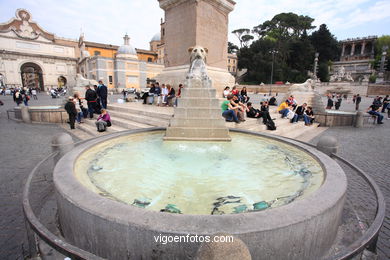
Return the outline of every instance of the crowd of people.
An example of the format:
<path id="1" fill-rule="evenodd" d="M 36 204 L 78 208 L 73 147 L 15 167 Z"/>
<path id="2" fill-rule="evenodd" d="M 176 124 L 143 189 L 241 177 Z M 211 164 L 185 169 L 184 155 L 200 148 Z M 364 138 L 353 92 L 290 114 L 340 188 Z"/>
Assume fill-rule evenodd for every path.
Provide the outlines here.
<path id="1" fill-rule="evenodd" d="M 222 102 L 221 106 L 223 119 L 224 117 L 226 122 L 231 122 L 240 123 L 245 121 L 245 115 L 249 118 L 257 118 L 262 119 L 262 123 L 266 125 L 268 130 L 277 130 L 274 122 L 270 115 L 269 110 L 270 105 L 268 100 L 260 101 L 260 109 L 256 109 L 253 105 L 249 100 L 250 98 L 247 93 L 246 87 L 243 87 L 240 92 L 235 85 L 230 92 L 230 87 L 226 87 L 223 92 L 223 96 L 226 97 L 226 100 Z M 272 97 L 270 101 L 274 106 L 276 103 L 276 97 Z"/>
<path id="2" fill-rule="evenodd" d="M 69 123 L 71 129 L 75 129 L 75 122 L 80 124 L 84 122 L 83 119 L 87 119 L 89 117 L 90 121 L 94 118 L 94 114 L 99 114 L 96 123 L 97 131 L 102 132 L 106 131 L 106 128 L 111 126 L 111 119 L 109 114 L 107 110 L 107 104 L 108 90 L 106 85 L 100 80 L 98 85 L 94 85 L 92 89 L 88 84 L 85 88 L 86 88 L 85 97 L 83 98 L 77 93 L 69 97 L 67 102 L 64 107 L 69 116 Z M 84 99 L 87 102 L 85 107 Z"/>
<path id="3" fill-rule="evenodd" d="M 28 106 L 28 102 L 32 97 L 35 101 L 36 100 L 38 99 L 37 94 L 37 89 L 24 87 L 25 88 L 16 88 L 12 90 L 12 94 L 14 102 L 18 105 L 16 106 L 18 106 L 23 103 L 26 106 Z"/>
<path id="4" fill-rule="evenodd" d="M 154 103 L 158 106 L 177 106 L 177 102 L 178 98 L 180 98 L 183 85 L 179 84 L 177 92 L 175 90 L 170 84 L 162 84 L 160 85 L 157 81 L 156 83 L 152 83 L 150 89 L 149 87 L 149 91 L 144 93 L 140 98 L 143 100 L 143 104 L 154 104 Z"/>
<path id="5" fill-rule="evenodd" d="M 284 118 L 290 119 L 291 124 L 292 123 L 297 123 L 301 118 L 305 122 L 305 126 L 309 126 L 312 125 L 315 119 L 314 113 L 312 107 L 308 106 L 307 103 L 303 103 L 302 105 L 298 106 L 298 104 L 296 100 L 292 94 L 290 97 L 280 104 L 277 110 L 280 115 L 281 113 L 281 117 Z"/>

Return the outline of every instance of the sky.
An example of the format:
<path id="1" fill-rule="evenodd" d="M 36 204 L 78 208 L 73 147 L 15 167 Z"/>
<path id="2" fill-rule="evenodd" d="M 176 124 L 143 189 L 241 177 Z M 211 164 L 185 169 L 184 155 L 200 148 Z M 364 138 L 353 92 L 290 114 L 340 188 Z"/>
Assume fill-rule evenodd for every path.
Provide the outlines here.
<path id="1" fill-rule="evenodd" d="M 149 41 L 160 29 L 160 19 L 164 17 L 164 12 L 159 7 L 158 0 L 68 0 L 64 1 L 52 0 L 0 0 L 0 23 L 5 23 L 15 16 L 16 9 L 23 8 L 29 11 L 32 15 L 32 20 L 38 23 L 43 29 L 60 37 L 77 39 L 82 31 L 85 36 L 85 40 L 122 46 L 124 33 L 128 33 L 131 43 L 135 48 L 149 49 Z M 251 29 L 278 14 L 284 12 L 293 12 L 299 15 L 307 15 L 315 19 L 314 23 L 315 27 L 325 23 L 338 40 L 373 35 L 390 35 L 390 0 L 321 0 L 317 1 L 311 0 L 236 0 L 235 9 L 229 14 L 229 40 L 238 45 L 238 40 L 230 32 L 236 29 L 243 28 Z"/>

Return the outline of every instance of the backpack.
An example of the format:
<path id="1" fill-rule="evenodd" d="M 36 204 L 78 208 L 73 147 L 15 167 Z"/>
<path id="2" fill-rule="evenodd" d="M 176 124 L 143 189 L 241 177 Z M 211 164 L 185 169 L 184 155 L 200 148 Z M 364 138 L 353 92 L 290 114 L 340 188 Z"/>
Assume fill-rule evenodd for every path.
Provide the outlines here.
<path id="1" fill-rule="evenodd" d="M 275 124 L 273 120 L 268 120 L 266 123 L 267 130 L 272 130 L 270 131 L 276 130 L 276 128 Z"/>

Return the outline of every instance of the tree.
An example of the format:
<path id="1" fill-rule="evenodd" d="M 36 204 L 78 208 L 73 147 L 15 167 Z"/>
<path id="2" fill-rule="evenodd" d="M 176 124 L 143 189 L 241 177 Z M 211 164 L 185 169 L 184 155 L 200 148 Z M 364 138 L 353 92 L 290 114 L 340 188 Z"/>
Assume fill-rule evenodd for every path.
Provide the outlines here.
<path id="1" fill-rule="evenodd" d="M 251 35 L 247 34 L 248 35 L 244 35 L 241 37 L 243 45 L 246 47 L 248 47 L 249 42 L 255 38 Z"/>
<path id="2" fill-rule="evenodd" d="M 236 36 L 240 42 L 241 49 L 243 46 L 243 41 L 242 36 L 248 34 L 249 34 L 250 30 L 245 28 L 241 28 L 243 29 L 238 29 L 231 32 L 236 35 Z"/>
<path id="3" fill-rule="evenodd" d="M 386 67 L 385 68 L 386 71 L 390 71 L 390 60 L 389 62 L 390 56 L 390 35 L 383 35 L 377 39 L 375 46 L 375 63 L 374 67 L 377 69 L 379 69 L 381 61 L 383 51 L 385 50 L 387 53 L 386 57 L 387 63 Z"/>
<path id="4" fill-rule="evenodd" d="M 228 53 L 235 53 L 239 50 L 238 46 L 237 46 L 233 43 L 232 42 L 228 42 Z"/>
<path id="5" fill-rule="evenodd" d="M 338 60 L 340 56 L 341 48 L 340 50 L 340 45 L 337 40 L 330 32 L 325 24 L 321 24 L 318 30 L 312 33 L 310 37 L 311 44 L 312 44 L 314 48 L 319 54 L 319 63 L 323 63 L 334 60 Z"/>

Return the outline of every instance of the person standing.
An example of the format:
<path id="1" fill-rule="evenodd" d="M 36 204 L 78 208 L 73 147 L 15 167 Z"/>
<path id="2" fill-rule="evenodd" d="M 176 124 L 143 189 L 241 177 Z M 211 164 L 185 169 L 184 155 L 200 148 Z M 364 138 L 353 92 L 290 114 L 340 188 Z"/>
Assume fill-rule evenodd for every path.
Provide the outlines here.
<path id="1" fill-rule="evenodd" d="M 339 109 L 341 105 L 342 100 L 341 95 L 337 95 L 336 97 L 335 108 L 336 110 L 340 110 Z"/>
<path id="2" fill-rule="evenodd" d="M 382 111 L 380 112 L 384 113 L 387 111 L 385 111 L 389 106 L 390 100 L 389 95 L 386 95 L 384 99 L 383 98 L 383 102 Z"/>
<path id="3" fill-rule="evenodd" d="M 355 106 L 355 110 L 358 111 L 359 110 L 359 106 L 361 102 L 361 98 L 360 94 L 358 94 L 356 95 Z"/>
<path id="4" fill-rule="evenodd" d="M 183 84 L 179 84 L 179 88 L 176 95 L 175 103 L 175 107 L 177 107 L 178 103 L 178 99 L 181 97 L 181 93 L 183 86 Z"/>
<path id="5" fill-rule="evenodd" d="M 85 100 L 87 101 L 88 111 L 90 119 L 92 119 L 95 111 L 97 100 L 97 95 L 95 91 L 91 89 L 91 88 L 88 84 L 86 87 Z"/>
<path id="6" fill-rule="evenodd" d="M 19 90 L 18 89 L 14 92 L 13 97 L 13 98 L 17 105 L 18 107 L 23 101 L 23 97 Z"/>
<path id="7" fill-rule="evenodd" d="M 37 91 L 34 87 L 31 91 L 33 99 L 35 100 L 39 99 L 37 97 Z"/>
<path id="8" fill-rule="evenodd" d="M 73 97 L 69 97 L 68 100 L 68 101 L 65 105 L 64 109 L 65 109 L 69 116 L 69 119 L 70 129 L 75 129 L 75 121 L 77 114 L 77 112 Z"/>
<path id="9" fill-rule="evenodd" d="M 97 90 L 97 94 L 100 100 L 100 101 L 102 108 L 106 109 L 107 107 L 107 102 L 108 90 L 106 84 L 105 86 L 102 80 L 99 80 L 99 84 Z"/>
<path id="10" fill-rule="evenodd" d="M 330 95 L 329 93 L 328 98 L 326 109 L 332 109 L 333 105 L 333 101 L 331 93 Z"/>

